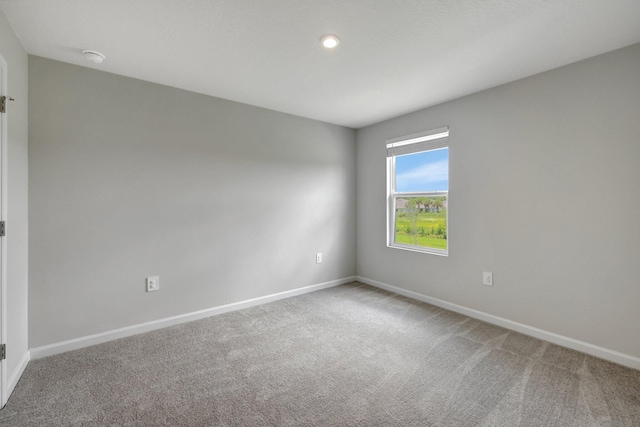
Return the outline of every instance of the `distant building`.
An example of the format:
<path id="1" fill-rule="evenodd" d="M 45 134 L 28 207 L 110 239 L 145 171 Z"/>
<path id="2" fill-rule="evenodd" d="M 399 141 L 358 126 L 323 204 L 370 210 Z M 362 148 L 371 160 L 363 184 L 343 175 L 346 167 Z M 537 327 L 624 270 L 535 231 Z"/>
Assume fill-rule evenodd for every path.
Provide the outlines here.
<path id="1" fill-rule="evenodd" d="M 400 198 L 396 198 L 396 212 L 406 212 L 408 201 L 408 199 Z M 433 196 L 434 198 L 437 197 L 444 197 L 444 200 L 442 200 L 442 207 L 443 209 L 447 209 L 448 205 L 448 200 L 447 196 L 443 195 L 444 196 Z M 428 211 L 432 212 L 436 212 L 435 208 L 432 208 Z M 421 209 L 423 208 L 421 205 Z"/>

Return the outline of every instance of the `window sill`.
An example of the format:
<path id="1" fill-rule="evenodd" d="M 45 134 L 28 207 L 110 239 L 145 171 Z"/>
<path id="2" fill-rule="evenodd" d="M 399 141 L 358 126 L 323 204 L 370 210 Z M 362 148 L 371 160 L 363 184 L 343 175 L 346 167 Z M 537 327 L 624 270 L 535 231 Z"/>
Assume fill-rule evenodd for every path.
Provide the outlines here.
<path id="1" fill-rule="evenodd" d="M 397 244 L 387 244 L 388 249 L 389 248 L 421 253 L 434 255 L 448 257 L 448 250 L 442 250 L 427 248 L 422 248 L 413 246 Z"/>

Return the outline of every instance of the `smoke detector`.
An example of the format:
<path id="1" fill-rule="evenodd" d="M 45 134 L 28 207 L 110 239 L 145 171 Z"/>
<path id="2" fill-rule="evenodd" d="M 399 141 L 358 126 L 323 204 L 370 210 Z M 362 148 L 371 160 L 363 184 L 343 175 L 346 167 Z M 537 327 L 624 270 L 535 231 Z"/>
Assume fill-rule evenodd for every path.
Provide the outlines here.
<path id="1" fill-rule="evenodd" d="M 90 50 L 82 50 L 82 52 L 86 58 L 90 61 L 95 63 L 98 64 L 102 63 L 106 56 L 96 51 Z"/>

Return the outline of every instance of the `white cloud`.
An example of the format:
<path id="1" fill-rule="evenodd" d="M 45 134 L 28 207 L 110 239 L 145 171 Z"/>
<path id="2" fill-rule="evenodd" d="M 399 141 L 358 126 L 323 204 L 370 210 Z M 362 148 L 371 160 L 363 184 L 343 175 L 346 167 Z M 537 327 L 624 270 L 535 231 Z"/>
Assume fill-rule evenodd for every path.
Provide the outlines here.
<path id="1" fill-rule="evenodd" d="M 418 188 L 422 191 L 434 190 L 434 184 L 448 181 L 448 160 L 443 160 L 438 162 L 428 163 L 401 173 L 396 176 L 396 188 L 402 191 L 403 188 L 409 188 L 414 189 Z"/>

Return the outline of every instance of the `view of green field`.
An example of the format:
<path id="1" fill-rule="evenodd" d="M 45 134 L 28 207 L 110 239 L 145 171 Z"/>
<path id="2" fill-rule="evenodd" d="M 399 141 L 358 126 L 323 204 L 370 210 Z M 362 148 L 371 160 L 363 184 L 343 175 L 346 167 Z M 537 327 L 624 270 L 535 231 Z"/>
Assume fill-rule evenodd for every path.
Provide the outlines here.
<path id="1" fill-rule="evenodd" d="M 408 199 L 408 202 L 405 208 L 399 209 L 396 213 L 395 236 L 395 242 L 403 244 L 414 245 L 431 248 L 445 250 L 447 249 L 447 229 L 446 224 L 447 216 L 446 209 L 441 202 L 436 208 L 432 208 L 421 206 L 421 198 Z"/>

